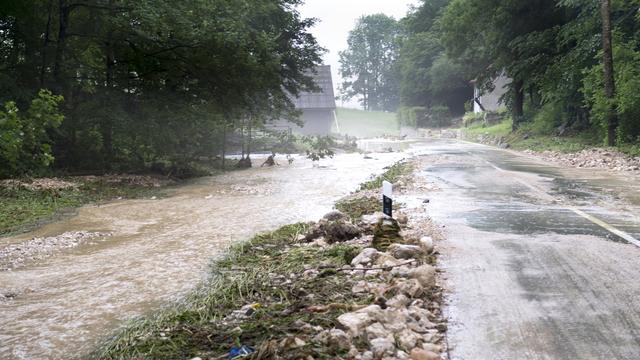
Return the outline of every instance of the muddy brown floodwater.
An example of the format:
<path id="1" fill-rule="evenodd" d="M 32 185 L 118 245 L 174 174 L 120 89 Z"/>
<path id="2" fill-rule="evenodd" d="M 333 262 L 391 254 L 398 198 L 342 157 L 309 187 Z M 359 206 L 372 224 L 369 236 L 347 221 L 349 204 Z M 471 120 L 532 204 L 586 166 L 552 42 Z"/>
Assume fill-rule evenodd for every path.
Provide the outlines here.
<path id="1" fill-rule="evenodd" d="M 0 359 L 52 359 L 66 358 L 90 351 L 96 343 L 134 316 L 141 315 L 185 294 L 203 279 L 208 262 L 231 244 L 248 238 L 256 232 L 274 229 L 283 224 L 317 219 L 331 208 L 335 200 L 353 190 L 373 173 L 380 173 L 384 167 L 407 155 L 400 153 L 374 154 L 366 161 L 361 154 L 339 155 L 325 162 L 327 167 L 314 168 L 308 160 L 298 159 L 292 164 L 271 168 L 256 168 L 215 177 L 202 178 L 172 191 L 169 197 L 156 200 L 135 200 L 114 202 L 104 205 L 83 207 L 75 217 L 45 226 L 34 232 L 0 240 L 0 246 L 30 239 L 34 237 L 52 236 L 70 231 L 91 231 L 114 234 L 108 238 L 66 251 L 36 264 L 0 273 L 0 294 L 12 294 L 8 299 L 0 300 Z"/>

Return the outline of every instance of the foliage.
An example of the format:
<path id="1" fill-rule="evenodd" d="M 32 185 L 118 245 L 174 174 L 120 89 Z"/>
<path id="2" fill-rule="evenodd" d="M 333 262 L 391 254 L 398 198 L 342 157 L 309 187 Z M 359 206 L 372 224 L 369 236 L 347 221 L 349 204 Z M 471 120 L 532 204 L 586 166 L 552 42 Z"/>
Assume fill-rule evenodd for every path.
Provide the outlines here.
<path id="1" fill-rule="evenodd" d="M 398 111 L 398 119 L 400 124 L 405 126 L 416 127 L 422 122 L 426 115 L 427 111 L 425 107 L 418 106 L 410 107 L 402 106 Z"/>
<path id="2" fill-rule="evenodd" d="M 316 89 L 308 72 L 319 63 L 322 50 L 308 31 L 315 20 L 302 18 L 296 8 L 300 0 L 213 1 L 191 0 L 178 2 L 167 0 L 117 0 L 103 1 L 35 0 L 0 4 L 0 102 L 12 101 L 20 108 L 25 108 L 38 89 L 47 89 L 66 98 L 62 112 L 66 121 L 50 136 L 56 167 L 97 171 L 144 169 L 158 161 L 167 161 L 176 165 L 217 154 L 224 155 L 226 143 L 236 131 L 245 134 L 274 119 L 282 118 L 296 120 L 299 115 L 288 97 L 301 91 Z"/>
<path id="3" fill-rule="evenodd" d="M 396 20 L 383 14 L 376 14 L 361 17 L 357 22 L 355 28 L 350 31 L 348 38 L 348 49 L 340 53 L 340 74 L 345 79 L 342 85 L 342 97 L 347 100 L 357 96 L 364 110 L 385 111 L 395 111 L 398 105 L 396 76 L 394 67 L 400 43 L 400 26 Z"/>
<path id="4" fill-rule="evenodd" d="M 335 143 L 331 137 L 327 136 L 308 136 L 302 138 L 303 143 L 307 144 L 311 148 L 305 151 L 308 158 L 314 161 L 318 161 L 326 157 L 333 158 L 334 154 L 332 147 L 335 147 Z"/>
<path id="5" fill-rule="evenodd" d="M 51 141 L 48 133 L 52 130 L 58 128 L 65 117 L 58 111 L 58 106 L 62 101 L 62 96 L 53 95 L 49 90 L 40 90 L 36 98 L 32 100 L 30 105 L 25 114 L 21 114 L 15 102 L 7 101 L 4 106 L 4 111 L 0 110 L 0 164 L 0 178 L 40 173 L 50 165 L 54 159 L 51 146 Z"/>
<path id="6" fill-rule="evenodd" d="M 387 168 L 385 172 L 381 175 L 375 177 L 372 179 L 360 185 L 359 191 L 370 190 L 377 190 L 381 189 L 384 181 L 387 181 L 393 183 L 397 182 L 401 177 L 412 173 L 413 167 L 409 162 L 400 161 Z"/>

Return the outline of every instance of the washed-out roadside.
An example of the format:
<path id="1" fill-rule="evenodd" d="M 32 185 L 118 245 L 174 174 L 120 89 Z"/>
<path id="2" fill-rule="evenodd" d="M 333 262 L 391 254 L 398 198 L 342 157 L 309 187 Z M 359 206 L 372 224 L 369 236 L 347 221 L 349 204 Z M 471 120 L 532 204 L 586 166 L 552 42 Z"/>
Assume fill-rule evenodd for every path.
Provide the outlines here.
<path id="1" fill-rule="evenodd" d="M 289 359 L 336 359 L 439 359 L 446 346 L 444 336 L 446 326 L 441 314 L 442 299 L 435 266 L 437 256 L 434 245 L 443 236 L 426 215 L 424 196 L 429 187 L 412 176 L 413 166 L 405 163 L 391 166 L 386 173 L 362 185 L 359 191 L 337 202 L 338 210 L 327 214 L 319 222 L 287 225 L 274 232 L 258 235 L 247 242 L 233 247 L 227 255 L 212 267 L 210 280 L 181 302 L 168 309 L 132 323 L 92 355 L 99 359 L 146 357 L 219 359 L 230 358 L 243 353 L 251 353 L 254 359 L 280 358 Z M 376 212 L 380 207 L 378 186 L 384 179 L 394 182 L 399 195 L 406 199 L 403 210 L 396 215 L 397 222 Z"/>

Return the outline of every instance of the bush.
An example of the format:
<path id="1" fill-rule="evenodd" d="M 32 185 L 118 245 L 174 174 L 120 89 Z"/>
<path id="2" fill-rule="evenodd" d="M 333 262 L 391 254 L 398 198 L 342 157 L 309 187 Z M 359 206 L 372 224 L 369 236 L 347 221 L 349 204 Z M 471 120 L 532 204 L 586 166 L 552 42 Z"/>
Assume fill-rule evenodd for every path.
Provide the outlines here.
<path id="1" fill-rule="evenodd" d="M 64 118 L 58 110 L 58 105 L 63 100 L 62 96 L 53 95 L 49 90 L 40 90 L 36 98 L 32 100 L 29 108 L 25 114 L 21 114 L 15 103 L 11 101 L 4 103 L 4 110 L 0 110 L 0 161 L 3 165 L 0 169 L 0 178 L 40 173 L 50 166 L 54 159 L 52 153 L 51 142 L 48 135 L 48 131 L 59 127 Z"/>
<path id="2" fill-rule="evenodd" d="M 426 115 L 427 109 L 424 107 L 401 107 L 398 111 L 398 119 L 401 126 L 418 127 L 420 122 L 422 122 Z"/>
<path id="3" fill-rule="evenodd" d="M 421 120 L 423 121 L 418 121 L 418 127 L 443 127 L 447 126 L 451 124 L 452 117 L 448 107 L 444 106 L 434 106 L 429 109 L 428 114 Z"/>

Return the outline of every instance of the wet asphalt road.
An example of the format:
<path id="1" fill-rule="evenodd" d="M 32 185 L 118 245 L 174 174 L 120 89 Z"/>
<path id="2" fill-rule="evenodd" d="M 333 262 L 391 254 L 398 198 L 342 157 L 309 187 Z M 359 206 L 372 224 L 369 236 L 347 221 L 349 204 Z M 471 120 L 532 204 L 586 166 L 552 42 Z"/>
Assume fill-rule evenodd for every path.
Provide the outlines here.
<path id="1" fill-rule="evenodd" d="M 592 170 L 558 168 L 515 153 L 479 145 L 445 140 L 434 140 L 429 145 L 420 174 L 439 186 L 441 190 L 430 193 L 429 214 L 444 227 L 447 240 L 441 243 L 444 284 L 448 291 L 449 341 L 451 359 L 640 359 L 640 247 L 631 243 L 640 236 L 640 182 L 638 178 Z"/>

